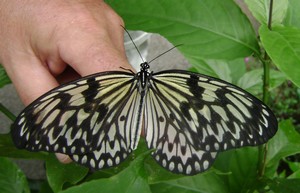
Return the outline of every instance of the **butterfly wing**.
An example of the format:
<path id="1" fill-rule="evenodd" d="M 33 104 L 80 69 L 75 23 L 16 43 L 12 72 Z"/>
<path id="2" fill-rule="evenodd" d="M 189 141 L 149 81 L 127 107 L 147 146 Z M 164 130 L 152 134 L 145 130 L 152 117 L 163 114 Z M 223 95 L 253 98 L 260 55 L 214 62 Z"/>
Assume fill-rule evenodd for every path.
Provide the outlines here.
<path id="1" fill-rule="evenodd" d="M 93 168 L 100 168 L 112 166 L 117 164 L 124 160 L 134 147 L 137 142 L 131 140 L 138 140 L 140 127 L 136 124 L 142 115 L 136 114 L 140 101 L 140 96 L 137 90 L 136 85 L 137 80 L 133 74 L 125 72 L 104 72 L 85 77 L 58 87 L 45 94 L 24 109 L 17 118 L 12 128 L 12 134 L 14 142 L 18 148 L 25 148 L 32 151 L 39 151 L 58 152 L 70 155 L 75 161 Z M 134 135 L 138 137 L 131 137 Z"/>
<path id="2" fill-rule="evenodd" d="M 233 85 L 221 80 L 199 74 L 172 70 L 174 71 L 165 71 L 153 74 L 150 80 L 149 90 L 146 98 L 145 115 L 145 128 L 148 147 L 157 150 L 153 153 L 153 157 L 164 167 L 176 173 L 193 174 L 206 170 L 212 163 L 218 152 L 234 148 L 245 146 L 251 146 L 263 144 L 275 134 L 277 130 L 277 121 L 274 115 L 270 109 L 255 97 L 243 90 Z"/>

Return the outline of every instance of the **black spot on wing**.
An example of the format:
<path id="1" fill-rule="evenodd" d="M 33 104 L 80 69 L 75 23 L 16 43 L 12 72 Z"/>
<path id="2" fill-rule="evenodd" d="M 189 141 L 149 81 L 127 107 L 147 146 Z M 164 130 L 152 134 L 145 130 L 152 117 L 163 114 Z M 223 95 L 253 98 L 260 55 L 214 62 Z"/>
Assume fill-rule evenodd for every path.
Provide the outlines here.
<path id="1" fill-rule="evenodd" d="M 109 110 L 107 106 L 108 105 L 102 104 L 100 104 L 97 110 L 99 114 L 98 119 L 99 122 L 101 122 L 107 114 Z"/>
<path id="2" fill-rule="evenodd" d="M 88 87 L 89 88 L 82 92 L 82 93 L 85 98 L 86 103 L 87 102 L 89 102 L 93 101 L 98 92 L 99 86 L 100 88 L 100 83 L 94 80 L 96 79 L 94 77 L 92 78 L 87 79 L 87 83 Z"/>
<path id="3" fill-rule="evenodd" d="M 184 102 L 183 101 L 180 105 L 180 109 L 182 113 L 187 119 L 188 120 L 190 121 L 192 118 L 189 112 L 190 107 L 191 108 L 189 104 L 190 103 Z"/>
<path id="4" fill-rule="evenodd" d="M 191 75 L 189 79 L 187 79 L 187 85 L 189 86 L 189 90 L 195 97 L 200 98 L 205 90 L 205 89 L 199 86 L 198 84 L 199 80 L 199 77 L 195 75 Z"/>

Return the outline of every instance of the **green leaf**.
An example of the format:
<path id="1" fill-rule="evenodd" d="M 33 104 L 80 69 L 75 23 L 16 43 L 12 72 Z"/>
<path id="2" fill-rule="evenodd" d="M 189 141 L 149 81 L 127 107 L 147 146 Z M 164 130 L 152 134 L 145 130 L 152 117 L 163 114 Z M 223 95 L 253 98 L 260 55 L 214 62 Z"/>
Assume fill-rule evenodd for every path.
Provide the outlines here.
<path id="1" fill-rule="evenodd" d="M 6 85 L 10 83 L 11 83 L 11 81 L 7 75 L 4 68 L 3 68 L 1 64 L 0 65 L 0 88 L 1 88 Z"/>
<path id="2" fill-rule="evenodd" d="M 39 193 L 54 193 L 49 185 L 47 180 L 45 180 L 45 181 L 41 183 L 39 190 Z"/>
<path id="3" fill-rule="evenodd" d="M 297 161 L 290 161 L 286 159 L 283 160 L 283 161 L 288 164 L 289 168 L 289 170 L 290 168 L 292 172 L 295 172 L 300 170 L 300 163 Z"/>
<path id="4" fill-rule="evenodd" d="M 222 175 L 223 179 L 226 183 L 226 185 L 230 192 L 248 192 L 245 190 L 255 189 L 257 184 L 256 181 L 257 177 L 258 155 L 258 151 L 257 147 L 246 147 L 238 149 L 232 150 L 220 153 L 213 167 L 222 172 L 228 175 Z"/>
<path id="5" fill-rule="evenodd" d="M 56 192 L 60 191 L 63 189 L 63 185 L 68 182 L 69 183 L 73 185 L 74 185 L 80 181 L 85 177 L 88 172 L 88 168 L 83 167 L 73 162 L 68 164 L 63 164 L 59 162 L 54 154 L 53 154 L 46 160 L 47 176 L 48 182 L 53 191 Z"/>
<path id="6" fill-rule="evenodd" d="M 212 168 L 205 172 L 194 176 L 181 178 L 179 179 L 166 181 L 151 185 L 151 189 L 153 192 L 160 193 L 175 192 L 173 193 L 182 192 L 194 193 L 199 192 L 208 193 L 215 193 L 247 192 L 247 190 L 256 188 L 258 152 L 257 148 L 253 147 L 248 147 L 235 150 L 232 150 L 220 153 L 219 154 Z"/>
<path id="7" fill-rule="evenodd" d="M 0 156 L 14 158 L 34 159 L 46 159 L 48 155 L 47 153 L 43 152 L 30 152 L 26 150 L 23 150 L 17 149 L 13 143 L 12 139 L 10 134 L 0 134 Z"/>
<path id="8" fill-rule="evenodd" d="M 173 180 L 160 183 L 151 185 L 151 191 L 157 193 L 183 193 L 181 192 L 188 193 L 229 193 L 228 187 L 226 183 L 222 178 L 223 177 L 219 175 L 214 172 L 209 171 L 204 173 L 189 177 L 185 177 L 177 180 Z"/>
<path id="9" fill-rule="evenodd" d="M 3 193 L 30 193 L 30 192 L 26 178 L 26 177 L 18 167 L 15 163 L 6 158 L 0 157 L 0 192 Z"/>
<path id="10" fill-rule="evenodd" d="M 228 62 L 228 66 L 231 72 L 230 77 L 231 75 L 232 81 L 233 84 L 237 84 L 238 81 L 246 72 L 245 58 L 237 58 L 237 59 L 229 61 Z"/>
<path id="11" fill-rule="evenodd" d="M 158 33 L 162 35 L 175 45 L 184 44 L 178 48 L 192 64 L 196 64 L 200 60 L 204 58 L 209 59 L 223 59 L 230 60 L 251 55 L 253 53 L 259 53 L 259 50 L 255 33 L 248 19 L 238 6 L 231 0 L 211 0 L 207 1 L 193 0 L 185 1 L 163 0 L 145 0 L 141 1 L 137 0 L 108 0 L 107 2 L 119 13 L 124 20 L 127 28 L 131 30 L 141 30 L 149 32 Z"/>
<path id="12" fill-rule="evenodd" d="M 265 24 L 266 25 L 268 24 L 270 8 L 270 0 L 254 0 L 256 1 L 250 0 L 245 0 L 245 2 L 248 6 L 249 10 L 251 11 L 253 15 L 261 24 Z M 272 21 L 272 26 L 281 24 L 286 15 L 287 10 L 288 8 L 288 4 L 289 4 L 288 0 L 284 0 L 276 1 L 277 0 L 273 1 Z"/>
<path id="13" fill-rule="evenodd" d="M 300 179 L 300 169 L 294 172 L 289 176 L 288 175 L 288 179 Z M 299 163 L 298 162 L 298 164 L 299 164 Z"/>
<path id="14" fill-rule="evenodd" d="M 272 180 L 268 182 L 268 184 L 271 190 L 275 193 L 284 193 L 282 192 L 289 193 L 298 193 L 300 188 L 300 179 L 286 179 L 276 178 Z"/>
<path id="15" fill-rule="evenodd" d="M 255 95 L 261 94 L 262 93 L 263 79 L 262 81 L 263 75 L 263 69 L 256 69 L 245 73 L 239 80 L 237 84 L 240 87 Z M 270 70 L 270 85 L 269 90 L 271 90 L 277 87 L 283 83 L 286 79 L 284 74 L 278 71 L 272 70 Z"/>
<path id="16" fill-rule="evenodd" d="M 175 174 L 170 172 L 166 169 L 161 166 L 156 162 L 152 156 L 148 156 L 145 160 L 144 162 L 144 166 L 147 172 L 148 176 L 148 182 L 149 184 L 153 184 L 161 182 L 168 181 L 173 179 L 177 179 L 185 177 L 184 175 Z"/>
<path id="17" fill-rule="evenodd" d="M 260 34 L 262 43 L 268 54 L 277 67 L 293 82 L 300 88 L 300 75 L 299 77 L 300 71 L 300 29 L 293 28 L 289 27 L 274 27 L 271 32 L 266 26 L 261 26 L 259 33 Z"/>
<path id="18" fill-rule="evenodd" d="M 269 141 L 268 145 L 268 149 L 266 163 L 266 176 L 273 177 L 274 173 L 275 173 L 278 166 L 280 160 L 285 157 L 298 153 L 300 153 L 300 135 L 295 129 L 292 124 L 291 120 L 284 120 L 286 121 L 281 121 L 279 124 L 279 128 L 275 136 Z"/>
<path id="19" fill-rule="evenodd" d="M 289 4 L 285 20 L 284 21 L 284 25 L 289 26 L 293 26 L 299 28 L 300 28 L 300 11 L 299 13 L 300 5 L 300 1 L 298 0 L 289 0 Z"/>
<path id="20" fill-rule="evenodd" d="M 214 60 L 210 59 L 204 60 L 199 60 L 199 63 L 194 65 L 193 66 L 190 70 L 194 72 L 196 72 L 210 76 L 224 80 L 228 82 L 236 84 L 238 79 L 245 73 L 246 69 L 245 63 L 243 58 L 239 58 L 231 61 L 221 60 Z"/>
<path id="21" fill-rule="evenodd" d="M 77 186 L 73 187 L 59 193 L 81 193 L 85 192 L 92 193 L 111 193 L 109 192 L 118 193 L 125 193 L 123 192 L 133 193 L 137 192 L 138 193 L 142 192 L 145 193 L 149 193 L 151 192 L 146 179 L 146 174 L 143 163 L 146 156 L 150 154 L 150 150 L 138 156 L 134 161 L 131 162 L 130 166 L 118 174 L 110 178 L 100 179 L 87 182 Z"/>
<path id="22" fill-rule="evenodd" d="M 230 68 L 229 70 L 228 62 L 224 60 L 212 60 L 207 59 L 209 60 L 202 60 L 197 64 L 193 65 L 194 69 L 193 71 L 210 76 L 217 78 L 219 78 L 228 82 L 232 82 L 231 73 Z"/>

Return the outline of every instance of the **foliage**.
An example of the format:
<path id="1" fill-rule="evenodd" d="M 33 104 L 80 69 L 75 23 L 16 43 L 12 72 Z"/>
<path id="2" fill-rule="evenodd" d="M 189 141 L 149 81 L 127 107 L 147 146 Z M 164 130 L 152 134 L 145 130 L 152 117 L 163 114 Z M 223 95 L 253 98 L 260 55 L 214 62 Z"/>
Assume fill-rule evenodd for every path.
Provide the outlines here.
<path id="1" fill-rule="evenodd" d="M 270 104 L 276 112 L 280 121 L 278 133 L 270 141 L 265 148 L 250 147 L 233 150 L 221 153 L 211 169 L 206 172 L 193 176 L 182 176 L 169 173 L 155 163 L 146 149 L 144 141 L 140 142 L 139 147 L 130 158 L 118 167 L 90 173 L 84 168 L 75 164 L 65 165 L 58 163 L 54 156 L 43 153 L 31 153 L 15 149 L 8 135 L 0 135 L 0 156 L 19 158 L 26 158 L 45 159 L 46 163 L 48 184 L 41 186 L 40 192 L 96 192 L 192 192 L 224 193 L 235 192 L 298 192 L 300 185 L 300 164 L 289 159 L 300 152 L 300 136 L 292 124 L 299 125 L 298 120 L 293 118 L 299 117 L 300 57 L 300 27 L 299 12 L 300 4 L 298 0 L 289 0 L 274 1 L 271 8 L 269 0 L 245 0 L 246 5 L 260 25 L 257 33 L 253 28 L 251 23 L 245 14 L 233 0 L 191 0 L 187 1 L 163 0 L 146 0 L 142 1 L 134 0 L 108 0 L 107 2 L 122 16 L 129 30 L 141 30 L 162 35 L 175 45 L 185 44 L 178 48 L 193 66 L 191 70 L 196 71 L 226 80 L 235 84 L 262 98 L 267 103 L 270 99 L 278 104 Z M 29 188 L 24 175 L 16 165 L 6 158 L 0 158 L 0 192 L 5 188 L 5 192 L 29 192 Z M 10 82 L 0 65 L 0 88 Z M 10 113 L 4 108 L 0 108 L 2 112 L 11 117 Z"/>

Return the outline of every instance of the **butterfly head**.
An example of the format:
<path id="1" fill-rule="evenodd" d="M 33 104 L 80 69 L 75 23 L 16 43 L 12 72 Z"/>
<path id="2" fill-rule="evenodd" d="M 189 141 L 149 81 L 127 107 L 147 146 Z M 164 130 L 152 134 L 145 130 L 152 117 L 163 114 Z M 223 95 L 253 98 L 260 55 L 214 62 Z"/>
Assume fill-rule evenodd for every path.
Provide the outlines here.
<path id="1" fill-rule="evenodd" d="M 144 62 L 140 64 L 141 70 L 141 72 L 145 72 L 148 71 L 148 70 L 150 67 L 148 62 Z"/>

